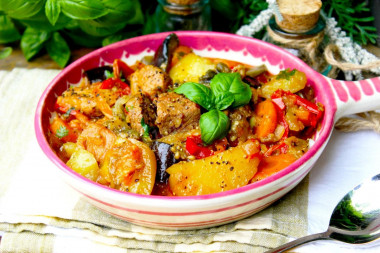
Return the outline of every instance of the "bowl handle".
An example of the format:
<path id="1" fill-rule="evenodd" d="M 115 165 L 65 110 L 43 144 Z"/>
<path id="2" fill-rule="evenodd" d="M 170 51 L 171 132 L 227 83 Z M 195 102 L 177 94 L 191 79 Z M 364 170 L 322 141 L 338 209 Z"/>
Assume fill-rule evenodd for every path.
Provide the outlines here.
<path id="1" fill-rule="evenodd" d="M 324 76 L 330 86 L 335 98 L 337 109 L 335 117 L 335 121 L 344 116 L 357 113 L 376 110 L 380 109 L 380 77 L 376 77 L 374 78 L 357 81 L 344 81 L 332 79 Z"/>

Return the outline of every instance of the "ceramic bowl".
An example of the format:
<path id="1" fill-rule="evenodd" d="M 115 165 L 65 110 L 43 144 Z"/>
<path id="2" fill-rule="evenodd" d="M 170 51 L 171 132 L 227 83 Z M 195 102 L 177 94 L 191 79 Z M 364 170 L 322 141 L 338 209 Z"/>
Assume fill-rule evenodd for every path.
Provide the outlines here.
<path id="1" fill-rule="evenodd" d="M 280 48 L 265 42 L 251 38 L 226 33 L 191 31 L 176 32 L 181 44 L 191 47 L 199 55 L 218 58 L 223 58 L 253 65 L 265 64 L 270 71 L 275 74 L 286 68 L 295 68 L 304 72 L 307 76 L 309 85 L 314 88 L 316 95 L 316 100 L 325 105 L 325 112 L 322 124 L 309 151 L 294 163 L 281 171 L 265 179 L 240 188 L 220 193 L 200 196 L 184 197 L 173 197 L 147 196 L 118 191 L 96 183 L 81 176 L 66 166 L 49 146 L 46 136 L 48 130 L 49 120 L 56 98 L 72 84 L 78 83 L 82 76 L 84 71 L 90 69 L 112 63 L 115 58 L 120 58 L 129 64 L 132 64 L 146 55 L 153 55 L 155 51 L 169 33 L 161 33 L 137 37 L 119 42 L 97 50 L 76 61 L 60 72 L 48 86 L 40 98 L 35 116 L 35 130 L 38 142 L 44 153 L 53 163 L 52 169 L 59 171 L 62 178 L 88 201 L 100 209 L 124 220 L 144 226 L 167 229 L 192 229 L 208 227 L 224 224 L 249 216 L 265 208 L 286 194 L 300 182 L 308 173 L 321 154 L 331 134 L 334 123 L 338 118 L 344 115 L 380 108 L 380 78 L 376 78 L 357 82 L 347 82 L 329 79 L 316 72 L 298 58 Z"/>

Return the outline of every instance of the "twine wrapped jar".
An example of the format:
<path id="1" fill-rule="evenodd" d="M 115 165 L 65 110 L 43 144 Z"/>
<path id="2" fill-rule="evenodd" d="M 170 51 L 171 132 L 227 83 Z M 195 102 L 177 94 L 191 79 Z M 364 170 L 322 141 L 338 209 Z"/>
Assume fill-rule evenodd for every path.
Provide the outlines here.
<path id="1" fill-rule="evenodd" d="M 276 17 L 276 22 L 281 29 L 287 32 L 292 33 L 303 33 L 312 30 L 316 25 L 319 19 L 320 11 L 323 3 L 319 0 L 279 0 L 277 1 L 282 18 Z"/>
<path id="2" fill-rule="evenodd" d="M 264 40 L 277 45 L 285 49 L 300 58 L 315 70 L 327 76 L 334 77 L 336 74 L 328 64 L 325 59 L 323 53 L 328 41 L 324 33 L 325 23 L 319 14 L 322 4 L 320 0 L 278 0 L 279 12 L 281 13 L 281 17 L 275 16 L 270 19 L 267 28 L 267 34 Z"/>
<path id="3" fill-rule="evenodd" d="M 158 0 L 159 5 L 157 7 L 155 15 L 156 27 L 156 32 L 170 31 L 187 30 L 211 30 L 211 10 L 209 4 L 209 0 Z"/>

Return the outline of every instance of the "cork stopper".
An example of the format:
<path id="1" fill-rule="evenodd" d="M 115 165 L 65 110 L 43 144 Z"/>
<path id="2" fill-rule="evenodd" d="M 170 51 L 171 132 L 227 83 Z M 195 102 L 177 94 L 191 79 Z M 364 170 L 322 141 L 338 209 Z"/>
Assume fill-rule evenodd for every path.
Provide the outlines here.
<path id="1" fill-rule="evenodd" d="M 168 3 L 180 5 L 191 5 L 196 3 L 200 1 L 201 0 L 167 0 Z"/>
<path id="2" fill-rule="evenodd" d="M 177 15 L 186 16 L 188 15 L 197 13 L 201 11 L 202 4 L 201 6 L 200 4 L 201 0 L 166 0 L 166 3 L 163 8 L 166 12 Z"/>
<path id="3" fill-rule="evenodd" d="M 287 32 L 294 33 L 301 33 L 306 32 L 314 28 L 318 21 L 322 4 L 321 0 L 277 0 L 277 5 L 278 3 L 280 13 L 282 14 L 283 20 L 279 21 L 277 16 L 276 18 L 276 22 L 281 29 Z"/>

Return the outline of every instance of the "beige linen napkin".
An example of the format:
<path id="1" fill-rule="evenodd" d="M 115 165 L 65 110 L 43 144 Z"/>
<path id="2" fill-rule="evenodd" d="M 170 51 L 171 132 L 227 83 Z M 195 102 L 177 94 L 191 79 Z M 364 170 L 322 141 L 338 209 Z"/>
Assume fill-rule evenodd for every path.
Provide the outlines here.
<path id="1" fill-rule="evenodd" d="M 59 178 L 52 163 L 48 160 L 40 149 L 35 138 L 33 123 L 35 109 L 39 98 L 48 83 L 60 72 L 56 70 L 26 69 L 15 69 L 9 72 L 0 71 L 0 193 L 0 231 L 4 232 L 0 247 L 0 252 L 171 252 L 261 252 L 307 234 L 308 179 L 306 179 L 289 194 L 262 212 L 240 221 L 221 226 L 205 229 L 185 231 L 168 231 L 141 227 L 121 220 L 99 210 L 85 201 Z"/>

